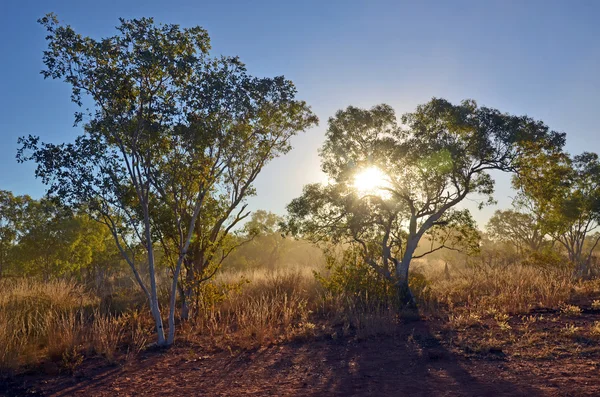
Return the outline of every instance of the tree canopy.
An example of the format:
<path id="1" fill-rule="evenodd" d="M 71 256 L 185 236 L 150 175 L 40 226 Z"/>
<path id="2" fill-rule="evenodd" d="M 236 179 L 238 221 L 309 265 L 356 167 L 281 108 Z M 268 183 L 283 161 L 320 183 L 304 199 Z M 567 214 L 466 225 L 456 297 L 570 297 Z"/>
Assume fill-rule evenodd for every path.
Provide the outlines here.
<path id="1" fill-rule="evenodd" d="M 489 235 L 493 240 L 512 244 L 520 254 L 528 250 L 533 251 L 539 250 L 543 246 L 545 234 L 542 230 L 542 226 L 531 213 L 520 212 L 512 209 L 506 210 L 497 210 L 488 222 L 486 229 Z"/>
<path id="2" fill-rule="evenodd" d="M 394 110 L 389 105 L 379 105 L 369 109 L 350 107 L 339 111 L 330 119 L 325 141 L 321 149 L 322 168 L 332 183 L 307 185 L 302 196 L 289 203 L 288 229 L 294 233 L 316 241 L 327 239 L 358 244 L 362 249 L 364 259 L 384 277 L 395 280 L 402 289 L 407 290 L 408 268 L 418 244 L 425 234 L 439 241 L 430 251 L 448 247 L 454 248 L 472 240 L 474 223 L 468 212 L 455 207 L 469 195 L 483 198 L 481 205 L 493 202 L 494 182 L 488 170 L 515 171 L 522 155 L 528 152 L 529 143 L 535 142 L 540 150 L 553 151 L 563 146 L 565 135 L 551 130 L 543 123 L 524 116 L 514 116 L 486 107 L 479 107 L 472 99 L 454 105 L 444 99 L 434 99 L 401 117 L 402 125 L 398 125 Z M 374 167 L 382 174 L 375 189 L 366 193 L 356 186 L 356 176 Z"/>
<path id="3" fill-rule="evenodd" d="M 84 122 L 84 133 L 72 143 L 40 143 L 39 137 L 22 138 L 18 157 L 20 161 L 32 160 L 37 163 L 36 175 L 49 187 L 48 192 L 74 208 L 84 208 L 96 219 L 108 226 L 118 247 L 148 299 L 156 324 L 159 345 L 173 341 L 175 293 L 182 264 L 191 252 L 201 252 L 203 259 L 216 253 L 228 231 L 244 217 L 244 199 L 255 192 L 251 184 L 266 163 L 291 149 L 288 139 L 318 122 L 304 101 L 297 100 L 295 86 L 283 77 L 259 78 L 249 76 L 244 65 L 237 57 L 211 57 L 209 36 L 202 27 L 184 28 L 170 24 L 156 25 L 152 18 L 121 20 L 117 35 L 98 40 L 78 34 L 69 26 L 62 26 L 51 13 L 39 21 L 48 31 L 48 48 L 44 53 L 44 78 L 63 79 L 72 89 L 71 99 L 80 106 L 91 102 L 92 107 L 75 115 L 75 123 Z M 165 341 L 156 285 L 154 248 L 160 239 L 168 241 L 174 261 L 169 318 L 169 341 Z M 148 286 L 139 275 L 139 265 L 147 266 L 151 281 Z M 147 251 L 143 263 L 136 263 L 135 249 L 141 245 Z M 199 266 L 185 266 L 193 281 Z"/>
<path id="4" fill-rule="evenodd" d="M 524 158 L 520 173 L 513 178 L 513 186 L 519 190 L 519 202 L 533 214 L 539 218 L 542 233 L 550 236 L 566 250 L 570 261 L 575 267 L 580 277 L 589 275 L 589 266 L 593 251 L 600 241 L 600 234 L 597 233 L 600 226 L 600 161 L 597 154 L 586 152 L 573 157 L 563 152 L 551 154 L 540 152 L 534 152 Z"/>

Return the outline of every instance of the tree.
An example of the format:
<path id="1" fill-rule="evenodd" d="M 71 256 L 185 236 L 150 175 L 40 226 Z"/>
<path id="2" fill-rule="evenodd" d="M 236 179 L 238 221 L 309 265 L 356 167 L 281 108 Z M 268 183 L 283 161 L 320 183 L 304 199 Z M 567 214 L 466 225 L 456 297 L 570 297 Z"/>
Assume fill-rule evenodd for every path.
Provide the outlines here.
<path id="1" fill-rule="evenodd" d="M 29 201 L 25 211 L 21 211 L 19 237 L 14 249 L 13 260 L 18 267 L 17 272 L 31 277 L 40 276 L 45 280 L 55 277 L 66 276 L 81 276 L 84 269 L 94 264 L 94 260 L 102 251 L 106 250 L 104 237 L 108 231 L 100 225 L 91 221 L 87 215 L 74 213 L 69 209 L 47 199 Z"/>
<path id="2" fill-rule="evenodd" d="M 544 241 L 544 235 L 541 229 L 541 224 L 536 220 L 532 214 L 520 212 L 513 210 L 497 210 L 488 222 L 486 228 L 491 239 L 500 242 L 508 243 L 512 245 L 516 248 L 517 252 L 522 254 L 526 251 L 537 251 L 541 248 Z"/>
<path id="3" fill-rule="evenodd" d="M 442 236 L 452 236 L 459 239 L 442 241 L 420 256 L 465 242 L 473 224 L 468 212 L 455 209 L 467 196 L 482 196 L 491 203 L 494 184 L 488 170 L 514 171 L 519 157 L 526 151 L 525 142 L 537 142 L 543 150 L 551 150 L 564 145 L 564 134 L 551 131 L 543 123 L 524 116 L 512 116 L 491 108 L 481 107 L 469 100 L 453 105 L 444 99 L 434 99 L 402 117 L 403 126 L 398 127 L 393 109 L 387 105 L 378 105 L 369 110 L 352 107 L 339 111 L 330 119 L 325 141 L 321 150 L 322 168 L 332 182 L 327 185 L 314 184 L 306 186 L 302 196 L 289 203 L 288 227 L 292 232 L 316 241 L 327 239 L 358 244 L 362 249 L 364 259 L 382 276 L 396 283 L 402 296 L 408 301 L 412 300 L 408 282 L 409 266 L 421 239 L 426 235 L 438 239 Z M 447 233 L 457 227 L 465 233 Z M 376 186 L 369 179 L 378 179 Z M 371 186 L 366 192 L 361 186 Z"/>
<path id="4" fill-rule="evenodd" d="M 262 266 L 273 270 L 286 250 L 286 241 L 280 230 L 280 224 L 284 221 L 283 217 L 264 210 L 258 210 L 253 213 L 250 220 L 243 226 L 243 239 L 250 241 L 245 247 L 245 252 L 238 252 L 238 261 L 243 256 L 249 262 L 255 263 L 248 263 L 249 266 L 257 267 Z"/>
<path id="5" fill-rule="evenodd" d="M 0 278 L 2 278 L 7 268 L 14 259 L 12 254 L 19 237 L 22 226 L 22 220 L 28 204 L 33 200 L 28 196 L 14 196 L 11 191 L 0 190 Z"/>
<path id="6" fill-rule="evenodd" d="M 521 201 L 527 202 L 535 213 L 540 214 L 543 232 L 548 234 L 566 250 L 570 262 L 575 266 L 576 274 L 581 277 L 589 277 L 592 255 L 600 240 L 600 234 L 594 234 L 600 226 L 600 161 L 597 154 L 588 152 L 572 157 L 563 152 L 552 154 L 532 151 L 530 156 L 523 158 L 521 170 L 513 179 L 513 186 L 519 190 Z"/>
<path id="7" fill-rule="evenodd" d="M 282 77 L 260 79 L 249 76 L 239 59 L 229 57 L 211 58 L 208 53 L 210 44 L 207 32 L 200 27 L 182 29 L 177 25 L 155 25 L 151 18 L 121 20 L 118 35 L 98 40 L 78 34 L 69 26 L 61 26 L 51 13 L 39 21 L 48 30 L 48 48 L 44 53 L 44 77 L 63 80 L 72 86 L 72 100 L 81 107 L 84 101 L 91 101 L 92 111 L 76 113 L 76 123 L 86 119 L 84 134 L 69 144 L 39 144 L 39 137 L 22 138 L 18 157 L 20 161 L 33 160 L 38 164 L 36 175 L 49 185 L 49 192 L 74 208 L 84 208 L 96 219 L 105 224 L 147 298 L 156 328 L 158 345 L 168 345 L 174 341 L 177 284 L 183 263 L 189 256 L 191 246 L 204 241 L 205 231 L 210 232 L 212 249 L 220 244 L 224 225 L 228 232 L 243 216 L 243 201 L 253 192 L 252 183 L 264 165 L 270 160 L 290 150 L 289 137 L 315 124 L 317 120 L 305 103 L 295 99 L 296 90 L 292 83 Z M 174 262 L 168 314 L 169 334 L 165 337 L 157 290 L 155 248 L 161 238 L 169 241 Z M 149 277 L 149 286 L 140 277 L 139 266 L 146 266 Z M 141 245 L 146 253 L 141 259 L 135 252 Z"/>

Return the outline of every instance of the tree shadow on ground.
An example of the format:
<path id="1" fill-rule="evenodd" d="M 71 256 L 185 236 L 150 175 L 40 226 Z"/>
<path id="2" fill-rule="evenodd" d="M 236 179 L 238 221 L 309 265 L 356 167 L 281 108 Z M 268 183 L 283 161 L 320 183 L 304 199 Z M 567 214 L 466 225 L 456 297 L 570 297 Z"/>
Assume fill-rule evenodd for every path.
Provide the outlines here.
<path id="1" fill-rule="evenodd" d="M 501 357 L 492 356 L 473 359 L 467 359 L 448 350 L 430 328 L 432 323 L 422 320 L 401 322 L 393 335 L 377 336 L 358 341 L 353 338 L 321 339 L 284 344 L 235 353 L 225 351 L 207 354 L 197 347 L 180 346 L 161 353 L 150 353 L 147 357 L 138 359 L 124 367 L 97 371 L 82 379 L 63 377 L 50 382 L 36 395 L 51 396 L 84 395 L 97 396 L 138 396 L 171 395 L 210 396 L 427 396 L 541 396 L 541 391 L 529 385 L 527 381 L 503 372 L 504 364 Z"/>
<path id="2" fill-rule="evenodd" d="M 329 395 L 352 396 L 524 396 L 541 396 L 542 392 L 524 383 L 505 379 L 509 376 L 503 376 L 503 358 L 494 354 L 476 359 L 467 359 L 448 350 L 431 330 L 428 321 L 417 320 L 400 324 L 398 332 L 392 336 L 383 336 L 322 351 L 324 359 L 331 363 L 332 373 L 322 390 L 315 390 L 314 396 L 324 392 Z"/>

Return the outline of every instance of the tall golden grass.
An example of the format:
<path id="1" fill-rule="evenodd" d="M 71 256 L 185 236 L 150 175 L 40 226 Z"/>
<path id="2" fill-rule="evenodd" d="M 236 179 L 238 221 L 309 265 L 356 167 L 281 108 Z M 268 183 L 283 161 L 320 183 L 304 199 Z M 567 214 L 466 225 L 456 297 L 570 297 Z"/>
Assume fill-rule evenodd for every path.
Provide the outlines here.
<path id="1" fill-rule="evenodd" d="M 0 371 L 12 370 L 19 367 L 34 365 L 45 360 L 57 361 L 67 367 L 77 360 L 85 353 L 93 353 L 101 355 L 112 361 L 125 333 L 131 339 L 139 344 L 140 335 L 148 332 L 135 328 L 140 321 L 130 314 L 117 316 L 105 311 L 100 310 L 100 299 L 92 294 L 85 292 L 83 287 L 75 283 L 62 280 L 46 282 L 24 279 L 0 280 L 0 358 Z"/>
<path id="2" fill-rule="evenodd" d="M 441 271 L 425 272 L 428 280 L 428 298 L 422 305 L 434 313 L 440 311 L 440 304 L 449 312 L 456 310 L 466 309 L 483 313 L 493 311 L 516 314 L 525 313 L 536 307 L 544 307 L 555 308 L 570 298 L 573 293 L 589 284 L 575 280 L 567 273 L 559 269 L 542 271 L 536 268 L 519 265 L 514 265 L 509 267 L 495 268 L 464 268 L 451 272 L 450 276 Z"/>
<path id="3" fill-rule="evenodd" d="M 291 340 L 312 338 L 317 335 L 335 338 L 350 335 L 360 339 L 379 334 L 391 334 L 404 319 L 393 307 L 364 293 L 331 293 L 319 283 L 310 268 L 290 268 L 277 270 L 258 270 L 221 273 L 213 282 L 213 288 L 222 292 L 217 300 L 211 295 L 202 300 L 197 317 L 181 325 L 180 338 L 221 348 L 247 348 Z M 0 370 L 9 370 L 50 360 L 58 361 L 66 368 L 78 364 L 82 355 L 93 354 L 100 355 L 111 361 L 136 354 L 152 341 L 152 325 L 146 308 L 136 309 L 136 297 L 131 298 L 131 308 L 114 314 L 104 308 L 100 299 L 73 282 L 61 281 L 43 283 L 31 280 L 1 280 L 0 286 Z M 418 304 L 422 314 L 458 322 L 492 313 L 525 313 L 535 307 L 560 307 L 576 293 L 598 292 L 598 282 L 577 282 L 564 272 L 543 271 L 529 267 L 517 265 L 500 269 L 465 268 L 452 270 L 450 274 L 432 266 L 421 266 L 418 270 L 424 278 Z M 232 283 L 242 287 L 227 289 Z"/>

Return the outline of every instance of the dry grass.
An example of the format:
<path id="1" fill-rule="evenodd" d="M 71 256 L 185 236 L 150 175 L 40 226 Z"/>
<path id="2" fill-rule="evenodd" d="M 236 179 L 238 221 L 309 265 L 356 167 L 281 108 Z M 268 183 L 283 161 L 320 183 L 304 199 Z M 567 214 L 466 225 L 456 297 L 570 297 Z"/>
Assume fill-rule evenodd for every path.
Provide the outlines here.
<path id="1" fill-rule="evenodd" d="M 296 340 L 304 340 L 316 337 L 366 339 L 376 335 L 389 335 L 397 331 L 398 324 L 407 319 L 407 313 L 400 313 L 390 305 L 364 293 L 332 293 L 319 284 L 310 268 L 291 268 L 287 269 L 221 273 L 203 296 L 197 316 L 193 320 L 179 325 L 179 340 L 187 340 L 218 348 L 243 349 Z M 118 314 L 108 313 L 98 298 L 85 292 L 81 286 L 63 281 L 45 282 L 21 281 L 1 281 L 0 312 L 0 370 L 12 369 L 50 359 L 60 362 L 70 372 L 80 363 L 83 355 L 97 354 L 112 362 L 137 355 L 154 338 L 152 323 L 146 309 L 119 309 Z M 563 274 L 519 266 L 502 269 L 453 269 L 450 277 L 438 269 L 422 266 L 420 270 L 425 276 L 418 303 L 422 313 L 446 321 L 449 328 L 462 334 L 456 336 L 456 344 L 471 352 L 500 351 L 504 346 L 514 345 L 515 352 L 521 347 L 513 340 L 519 335 L 528 343 L 540 346 L 540 354 L 550 356 L 553 351 L 542 352 L 545 345 L 540 333 L 532 331 L 544 317 L 527 314 L 535 306 L 560 310 L 561 315 L 576 321 L 582 308 L 566 303 L 575 295 L 589 295 L 598 292 L 597 282 L 578 283 Z M 574 338 L 581 337 L 583 327 L 572 323 L 557 324 L 557 335 Z M 591 338 L 599 339 L 600 325 L 584 327 Z M 592 308 L 600 307 L 596 300 Z"/>
<path id="2" fill-rule="evenodd" d="M 398 313 L 386 305 L 368 297 L 345 294 L 334 295 L 323 289 L 314 276 L 313 270 L 309 268 L 293 268 L 273 271 L 261 270 L 254 270 L 247 272 L 224 273 L 215 280 L 217 285 L 233 284 L 244 278 L 247 282 L 241 291 L 233 290 L 228 293 L 226 299 L 222 303 L 205 305 L 205 309 L 186 329 L 186 337 L 195 340 L 200 338 L 217 346 L 230 348 L 234 347 L 249 348 L 273 343 L 310 338 L 319 335 L 329 336 L 335 338 L 351 335 L 359 339 L 364 339 L 374 335 L 392 334 L 398 322 Z"/>
<path id="3" fill-rule="evenodd" d="M 556 308 L 570 298 L 578 284 L 569 277 L 565 277 L 562 272 L 542 272 L 534 268 L 515 265 L 507 268 L 491 269 L 484 270 L 474 268 L 455 271 L 449 279 L 439 272 L 426 275 L 431 282 L 429 286 L 431 301 L 424 302 L 424 307 L 431 311 L 438 312 L 440 308 L 438 304 L 445 306 L 449 312 L 464 309 L 483 315 L 492 312 L 497 312 L 517 314 L 528 313 L 532 308 L 543 307 Z"/>
<path id="4" fill-rule="evenodd" d="M 215 280 L 216 285 L 234 284 L 243 278 L 248 283 L 240 290 L 235 289 L 227 292 L 224 301 L 215 303 L 205 302 L 204 309 L 188 327 L 186 334 L 188 338 L 209 336 L 212 342 L 218 345 L 225 343 L 246 347 L 256 346 L 314 333 L 315 325 L 308 320 L 317 297 L 317 287 L 313 276 L 309 271 L 298 269 L 289 269 L 282 271 L 256 271 L 237 273 L 225 273 Z"/>
<path id="5" fill-rule="evenodd" d="M 81 361 L 83 352 L 102 355 L 112 362 L 115 358 L 115 354 L 128 328 L 128 323 L 135 324 L 128 315 L 118 318 L 111 314 L 101 312 L 99 308 L 100 299 L 85 292 L 81 286 L 70 282 L 59 280 L 44 283 L 32 280 L 1 280 L 0 285 L 2 292 L 0 296 L 0 371 L 10 371 L 19 367 L 35 365 L 45 360 L 49 360 L 61 363 L 66 369 L 71 370 Z M 135 328 L 126 333 L 129 338 L 140 345 L 139 329 Z"/>
<path id="6" fill-rule="evenodd" d="M 94 303 L 93 299 L 83 293 L 82 287 L 63 281 L 57 281 L 46 283 L 37 282 L 30 280 L 3 280 L 0 284 L 0 289 L 4 292 L 0 296 L 0 369 L 12 369 L 22 365 L 32 364 L 45 357 L 60 358 L 66 349 L 71 348 L 77 345 L 80 332 L 79 321 L 75 313 Z"/>

